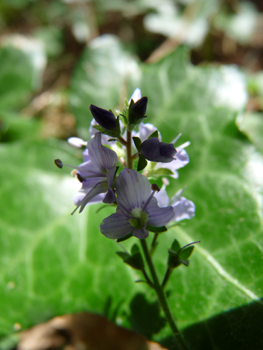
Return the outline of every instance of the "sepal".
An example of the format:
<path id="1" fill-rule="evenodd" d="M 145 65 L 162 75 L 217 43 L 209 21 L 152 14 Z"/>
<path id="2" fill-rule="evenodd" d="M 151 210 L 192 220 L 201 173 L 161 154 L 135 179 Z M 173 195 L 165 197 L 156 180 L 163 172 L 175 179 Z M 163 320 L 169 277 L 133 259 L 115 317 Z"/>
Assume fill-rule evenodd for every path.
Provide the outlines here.
<path id="1" fill-rule="evenodd" d="M 117 255 L 121 257 L 122 258 L 124 263 L 125 263 L 134 269 L 139 270 L 144 270 L 144 264 L 143 259 L 140 252 L 139 247 L 135 244 L 134 244 L 131 249 L 131 254 L 129 254 L 125 252 L 117 252 Z"/>
<path id="2" fill-rule="evenodd" d="M 143 97 L 138 100 L 135 104 L 133 100 L 131 100 L 129 107 L 128 119 L 128 123 L 131 129 L 133 129 L 133 127 L 141 122 L 146 117 L 145 115 L 147 107 L 148 99 L 147 97 Z"/>
<path id="3" fill-rule="evenodd" d="M 146 167 L 148 163 L 146 159 L 141 155 L 140 154 L 137 166 L 137 171 L 141 171 L 142 170 Z"/>
<path id="4" fill-rule="evenodd" d="M 150 232 L 159 233 L 166 232 L 167 230 L 166 226 L 158 227 L 156 227 L 148 225 L 147 224 L 146 229 L 150 231 Z"/>
<path id="5" fill-rule="evenodd" d="M 138 151 L 139 153 L 141 149 L 141 143 L 142 145 L 141 139 L 138 137 L 132 137 L 133 141 L 135 146 Z"/>
<path id="6" fill-rule="evenodd" d="M 181 265 L 182 264 L 188 267 L 190 263 L 188 259 L 191 255 L 194 249 L 194 248 L 193 244 L 198 243 L 200 243 L 200 241 L 190 243 L 180 248 L 179 242 L 175 239 L 172 244 L 171 249 L 168 250 L 168 264 L 169 268 L 173 269 Z"/>
<path id="7" fill-rule="evenodd" d="M 159 134 L 158 130 L 156 130 L 151 134 L 149 135 L 148 139 L 152 138 L 153 137 L 160 139 L 159 138 Z"/>
<path id="8" fill-rule="evenodd" d="M 114 128 L 110 130 L 107 129 L 102 132 L 104 134 L 112 137 L 116 137 L 118 138 L 120 136 L 121 132 L 119 119 L 119 115 L 116 120 L 116 123 L 115 128 Z"/>

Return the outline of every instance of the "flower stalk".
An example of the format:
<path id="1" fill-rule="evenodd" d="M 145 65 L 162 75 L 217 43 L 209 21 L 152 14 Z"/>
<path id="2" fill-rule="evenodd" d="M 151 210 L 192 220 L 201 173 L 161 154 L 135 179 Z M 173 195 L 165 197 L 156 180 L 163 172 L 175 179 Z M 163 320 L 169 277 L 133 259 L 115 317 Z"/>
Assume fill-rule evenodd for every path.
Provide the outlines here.
<path id="1" fill-rule="evenodd" d="M 167 321 L 175 337 L 175 339 L 178 345 L 180 350 L 187 350 L 187 347 L 183 338 L 178 329 L 173 317 L 167 301 L 166 297 L 164 293 L 164 287 L 160 284 L 148 247 L 145 239 L 140 239 L 140 241 L 142 248 L 153 282 L 151 282 L 147 275 L 145 271 L 142 271 L 144 276 L 146 279 L 148 285 L 154 289 L 158 297 L 161 306 L 165 315 Z M 132 169 L 132 165 L 131 142 L 131 132 L 127 129 L 127 143 L 126 147 L 127 163 L 128 168 Z M 151 245 L 151 253 L 152 253 L 158 237 L 158 233 L 156 233 L 154 237 L 153 241 Z M 170 273 L 167 276 L 167 283 Z"/>
<path id="2" fill-rule="evenodd" d="M 136 282 L 146 282 L 156 293 L 167 321 L 175 337 L 175 342 L 179 350 L 188 350 L 184 340 L 178 329 L 167 301 L 164 289 L 174 268 L 181 265 L 188 266 L 190 256 L 193 250 L 193 244 L 198 242 L 190 243 L 181 248 L 179 243 L 175 238 L 168 252 L 167 269 L 161 284 L 152 259 L 157 246 L 157 240 L 162 236 L 158 233 L 167 231 L 167 224 L 193 218 L 195 213 L 195 207 L 194 203 L 182 196 L 183 190 L 179 190 L 170 200 L 165 190 L 169 182 L 165 176 L 178 177 L 177 169 L 186 165 L 190 160 L 184 148 L 189 142 L 175 148 L 174 144 L 180 135 L 171 143 L 162 142 L 162 137 L 159 131 L 151 124 L 142 122 L 146 117 L 148 97 L 141 97 L 141 91 L 137 88 L 134 92 L 129 102 L 125 101 L 125 108 L 122 114 L 115 116 L 111 110 L 106 110 L 94 105 L 90 105 L 90 110 L 94 118 L 89 129 L 91 138 L 88 142 L 76 137 L 67 140 L 75 147 L 86 147 L 83 153 L 83 163 L 76 167 L 64 164 L 61 160 L 56 159 L 54 164 L 61 169 L 65 166 L 73 168 L 72 174 L 81 184 L 81 188 L 73 198 L 76 208 L 72 214 L 78 209 L 80 214 L 87 205 L 99 202 L 116 205 L 116 212 L 104 218 L 100 226 L 100 232 L 107 238 L 116 240 L 119 242 L 128 239 L 132 236 L 140 239 L 141 249 L 135 244 L 131 247 L 131 253 L 125 250 L 117 254 L 126 264 L 143 274 L 144 279 Z M 160 190 L 157 184 L 153 184 L 148 180 L 162 177 L 163 185 Z M 154 236 L 151 243 L 147 244 L 146 239 L 150 232 L 154 232 Z M 118 161 L 124 165 L 124 169 L 118 165 Z M 138 170 L 133 169 L 135 162 Z"/>
<path id="3" fill-rule="evenodd" d="M 152 277 L 153 283 L 153 287 L 157 295 L 167 321 L 175 337 L 177 343 L 180 349 L 181 350 L 187 350 L 187 347 L 183 338 L 175 322 L 166 299 L 162 286 L 160 284 L 154 265 L 150 254 L 148 248 L 147 244 L 145 240 L 140 240 L 141 244 L 147 264 L 149 268 Z"/>

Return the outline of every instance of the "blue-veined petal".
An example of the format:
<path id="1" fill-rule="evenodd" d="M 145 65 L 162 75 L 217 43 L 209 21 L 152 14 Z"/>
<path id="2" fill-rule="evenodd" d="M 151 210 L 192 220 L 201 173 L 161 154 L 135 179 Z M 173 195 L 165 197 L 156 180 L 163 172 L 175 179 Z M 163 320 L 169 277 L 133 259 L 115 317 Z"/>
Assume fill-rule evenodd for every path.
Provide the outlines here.
<path id="1" fill-rule="evenodd" d="M 147 224 L 151 226 L 160 227 L 166 225 L 174 216 L 174 211 L 172 206 L 171 206 L 164 208 L 160 208 L 157 206 L 146 207 L 146 212 L 148 215 L 148 220 Z"/>
<path id="2" fill-rule="evenodd" d="M 87 194 L 88 193 L 82 192 L 80 189 L 80 191 L 76 193 L 73 197 L 73 201 L 76 206 L 79 206 L 81 202 Z M 100 203 L 102 202 L 105 196 L 105 194 L 103 193 L 101 193 L 99 194 L 90 200 L 87 204 L 91 204 Z"/>
<path id="3" fill-rule="evenodd" d="M 118 201 L 118 204 L 123 207 L 130 213 L 134 208 L 142 208 L 145 203 L 149 197 L 151 193 L 151 186 L 149 180 L 144 176 L 134 170 L 130 169 L 123 169 L 116 180 L 115 184 Z"/>
<path id="4" fill-rule="evenodd" d="M 132 99 L 135 103 L 136 102 L 140 99 L 141 99 L 141 90 L 138 88 L 136 88 L 133 93 L 129 101 L 129 105 Z"/>
<path id="5" fill-rule="evenodd" d="M 174 211 L 174 215 L 172 221 L 179 221 L 185 219 L 191 219 L 195 214 L 195 204 L 191 201 L 187 199 L 184 197 L 180 197 L 176 202 L 172 203 L 172 206 Z"/>
<path id="6" fill-rule="evenodd" d="M 134 229 L 133 233 L 133 237 L 134 236 L 140 239 L 144 239 L 148 237 L 149 233 L 149 231 L 143 228 L 139 229 Z"/>
<path id="7" fill-rule="evenodd" d="M 81 213 L 88 202 L 96 196 L 101 193 L 103 193 L 107 192 L 108 188 L 107 183 L 104 181 L 100 183 L 98 183 L 92 188 L 90 190 L 83 199 L 80 204 L 79 203 L 80 208 L 79 212 Z M 75 212 L 75 211 L 77 208 L 73 211 Z"/>
<path id="8" fill-rule="evenodd" d="M 129 218 L 128 218 L 123 215 L 119 213 L 114 213 L 108 217 L 103 220 L 101 225 L 100 226 L 100 230 L 102 234 L 111 239 L 116 239 L 124 237 L 132 232 L 135 229 L 130 225 L 129 220 Z"/>
<path id="9" fill-rule="evenodd" d="M 89 152 L 89 156 L 91 160 L 91 162 L 103 171 L 110 169 L 115 166 L 118 160 L 117 154 L 113 151 L 107 147 L 102 145 L 101 142 L 101 133 L 99 132 L 94 135 L 94 137 L 90 140 L 89 141 L 87 147 Z"/>

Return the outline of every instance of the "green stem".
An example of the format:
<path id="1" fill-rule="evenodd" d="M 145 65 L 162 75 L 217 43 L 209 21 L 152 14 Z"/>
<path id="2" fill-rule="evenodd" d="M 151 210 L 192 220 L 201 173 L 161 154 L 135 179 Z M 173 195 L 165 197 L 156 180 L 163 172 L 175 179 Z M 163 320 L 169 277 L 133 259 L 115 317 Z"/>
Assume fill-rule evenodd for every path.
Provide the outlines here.
<path id="1" fill-rule="evenodd" d="M 150 254 L 148 248 L 147 244 L 145 240 L 140 240 L 141 244 L 145 257 L 148 266 L 152 277 L 153 283 L 153 288 L 154 288 L 157 295 L 162 308 L 166 318 L 172 331 L 175 336 L 175 338 L 180 349 L 181 350 L 187 350 L 187 347 L 181 334 L 180 333 L 174 320 L 168 304 L 163 290 L 161 286 Z"/>
<path id="2" fill-rule="evenodd" d="M 164 289 L 166 285 L 173 270 L 169 267 L 168 267 L 166 271 L 166 273 L 162 283 L 162 288 L 164 291 Z"/>
<path id="3" fill-rule="evenodd" d="M 153 255 L 154 250 L 157 240 L 157 239 L 159 235 L 159 234 L 160 233 L 156 232 L 153 239 L 152 244 L 151 242 L 150 254 Z"/>
<path id="4" fill-rule="evenodd" d="M 131 135 L 131 131 L 127 130 L 127 141 L 126 145 L 127 159 L 127 168 L 132 169 L 133 165 L 132 152 L 132 148 Z"/>
<path id="5" fill-rule="evenodd" d="M 144 268 L 142 271 L 142 272 L 145 278 L 148 285 L 152 288 L 153 288 L 153 284 L 151 280 L 149 278 Z"/>

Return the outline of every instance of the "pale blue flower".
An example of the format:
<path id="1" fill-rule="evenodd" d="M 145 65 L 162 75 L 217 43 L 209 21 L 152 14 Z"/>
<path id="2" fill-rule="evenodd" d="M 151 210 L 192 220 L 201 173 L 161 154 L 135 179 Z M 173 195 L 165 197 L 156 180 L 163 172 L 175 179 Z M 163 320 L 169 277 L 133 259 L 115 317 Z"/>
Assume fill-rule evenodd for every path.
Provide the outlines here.
<path id="1" fill-rule="evenodd" d="M 132 99 L 135 103 L 136 102 L 140 99 L 141 99 L 142 95 L 141 97 L 141 90 L 138 88 L 136 88 L 133 93 L 129 101 L 129 105 Z"/>
<path id="2" fill-rule="evenodd" d="M 73 213 L 80 207 L 80 212 L 82 212 L 84 208 L 88 203 L 102 201 L 105 203 L 113 203 L 116 199 L 113 188 L 113 184 L 116 172 L 116 166 L 118 158 L 115 152 L 101 144 L 101 133 L 97 132 L 92 139 L 88 140 L 87 149 L 83 152 L 84 162 L 76 168 L 69 165 L 65 165 L 76 169 L 72 172 L 82 184 L 82 188 L 73 198 L 74 202 L 77 206 Z M 59 160 L 54 161 L 58 167 L 62 168 L 64 164 Z M 75 146 L 82 143 L 77 140 L 73 140 L 72 144 L 76 143 Z"/>
<path id="3" fill-rule="evenodd" d="M 184 190 L 179 190 L 172 199 L 170 204 L 170 202 L 170 201 L 165 189 L 165 184 L 162 188 L 155 196 L 160 207 L 165 207 L 169 205 L 169 203 L 173 208 L 174 213 L 172 219 L 169 221 L 175 221 L 177 222 L 186 219 L 191 219 L 195 214 L 195 204 L 191 201 L 181 195 L 183 191 Z"/>
<path id="4" fill-rule="evenodd" d="M 123 238 L 131 233 L 136 237 L 142 240 L 148 236 L 149 232 L 147 229 L 147 225 L 158 227 L 164 226 L 171 220 L 174 215 L 173 207 L 169 206 L 165 208 L 160 208 L 157 204 L 157 199 L 153 196 L 156 190 L 152 190 L 149 180 L 144 176 L 134 170 L 128 169 L 122 170 L 115 183 L 117 198 L 117 204 L 118 204 L 116 213 L 104 219 L 100 227 L 101 232 L 108 238 L 113 239 Z"/>

